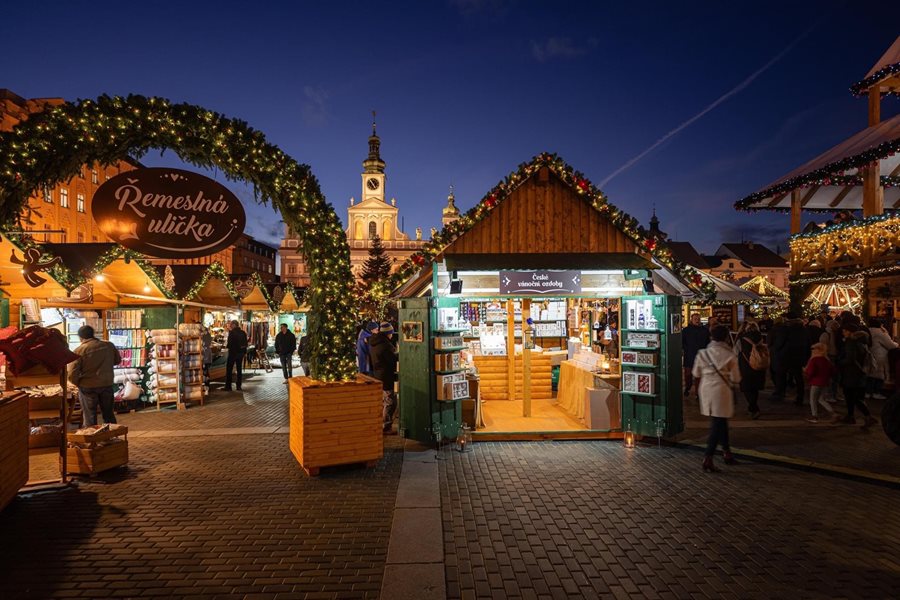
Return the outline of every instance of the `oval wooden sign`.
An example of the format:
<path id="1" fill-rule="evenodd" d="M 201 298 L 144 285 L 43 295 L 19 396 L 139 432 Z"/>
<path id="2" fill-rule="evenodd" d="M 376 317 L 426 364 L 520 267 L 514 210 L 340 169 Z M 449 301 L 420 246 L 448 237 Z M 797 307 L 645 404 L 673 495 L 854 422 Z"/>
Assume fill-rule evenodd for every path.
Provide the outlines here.
<path id="1" fill-rule="evenodd" d="M 103 183 L 94 194 L 91 207 L 93 217 L 100 229 L 116 243 L 149 256 L 163 258 L 194 258 L 207 256 L 231 245 L 240 237 L 246 224 L 246 216 L 240 200 L 222 184 L 197 173 L 171 168 L 142 168 L 120 174 Z"/>

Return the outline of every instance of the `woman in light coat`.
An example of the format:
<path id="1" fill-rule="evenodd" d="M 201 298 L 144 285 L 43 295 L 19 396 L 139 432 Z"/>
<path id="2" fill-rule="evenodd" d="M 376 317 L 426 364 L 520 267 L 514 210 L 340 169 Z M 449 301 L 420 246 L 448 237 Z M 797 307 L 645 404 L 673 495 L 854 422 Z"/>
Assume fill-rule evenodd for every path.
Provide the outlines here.
<path id="1" fill-rule="evenodd" d="M 868 392 L 875 397 L 882 397 L 881 392 L 883 384 L 889 377 L 888 353 L 890 349 L 898 348 L 898 344 L 894 342 L 884 328 L 880 319 L 874 318 L 869 320 L 869 331 L 871 343 L 870 349 L 876 368 L 874 372 L 867 374 L 869 378 L 868 385 Z"/>
<path id="2" fill-rule="evenodd" d="M 728 428 L 728 420 L 734 414 L 734 389 L 742 380 L 737 358 L 728 342 L 729 332 L 727 327 L 720 325 L 711 330 L 711 342 L 706 348 L 698 352 L 692 371 L 693 376 L 700 379 L 698 390 L 701 414 L 711 417 L 711 427 L 703 467 L 704 472 L 719 472 L 713 463 L 713 457 L 717 446 L 721 444 L 725 463 L 730 465 L 737 464 L 730 451 Z"/>

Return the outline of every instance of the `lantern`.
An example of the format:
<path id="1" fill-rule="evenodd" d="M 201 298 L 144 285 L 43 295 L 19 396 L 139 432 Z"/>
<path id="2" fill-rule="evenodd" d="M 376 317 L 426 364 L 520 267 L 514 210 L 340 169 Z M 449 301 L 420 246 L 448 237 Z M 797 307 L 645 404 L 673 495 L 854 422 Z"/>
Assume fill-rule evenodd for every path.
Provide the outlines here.
<path id="1" fill-rule="evenodd" d="M 635 435 L 631 428 L 630 422 L 626 429 L 624 436 L 624 445 L 626 449 L 635 449 Z"/>
<path id="2" fill-rule="evenodd" d="M 471 451 L 472 435 L 471 430 L 466 423 L 462 423 L 457 436 L 456 443 L 456 448 L 458 452 L 465 453 Z"/>

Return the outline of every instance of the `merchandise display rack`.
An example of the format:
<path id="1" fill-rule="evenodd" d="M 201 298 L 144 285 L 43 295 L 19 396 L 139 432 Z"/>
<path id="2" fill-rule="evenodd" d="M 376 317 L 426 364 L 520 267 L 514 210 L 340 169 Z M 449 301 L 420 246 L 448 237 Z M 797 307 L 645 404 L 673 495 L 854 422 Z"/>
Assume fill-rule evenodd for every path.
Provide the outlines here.
<path id="1" fill-rule="evenodd" d="M 182 400 L 180 389 L 180 374 L 179 345 L 177 329 L 167 329 L 153 330 L 154 334 L 151 338 L 153 345 L 153 358 L 151 362 L 153 366 L 153 376 L 156 381 L 155 392 L 157 409 L 161 411 L 162 405 L 175 403 L 179 410 L 183 410 L 185 406 Z"/>
<path id="2" fill-rule="evenodd" d="M 124 376 L 141 388 L 141 398 L 145 397 L 147 390 L 145 383 L 147 369 L 147 357 L 145 353 L 147 342 L 142 325 L 143 309 L 116 309 L 105 311 L 105 316 L 107 339 L 116 346 L 120 353 L 122 362 L 115 367 L 116 373 Z M 140 369 L 140 376 L 136 379 L 126 375 L 132 369 Z M 125 387 L 125 383 L 116 383 L 116 394 Z"/>
<path id="3" fill-rule="evenodd" d="M 181 398 L 186 401 L 196 401 L 203 407 L 205 392 L 205 380 L 203 371 L 201 334 L 194 326 L 181 323 L 178 327 L 179 369 L 179 390 Z"/>

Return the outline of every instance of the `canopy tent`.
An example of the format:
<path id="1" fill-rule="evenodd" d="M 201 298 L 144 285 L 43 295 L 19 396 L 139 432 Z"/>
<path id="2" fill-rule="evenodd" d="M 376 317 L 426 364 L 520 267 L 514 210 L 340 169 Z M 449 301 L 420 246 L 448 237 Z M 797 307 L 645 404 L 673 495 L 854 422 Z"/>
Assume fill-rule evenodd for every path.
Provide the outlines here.
<path id="1" fill-rule="evenodd" d="M 224 307 L 238 307 L 239 297 L 222 265 L 216 262 L 209 265 L 185 265 L 157 266 L 158 271 L 165 277 L 165 269 L 169 268 L 173 274 L 174 284 L 172 291 L 175 296 L 184 300 L 195 301 L 202 304 Z"/>
<path id="2" fill-rule="evenodd" d="M 750 211 L 757 210 L 791 210 L 791 191 L 798 190 L 801 197 L 801 206 L 804 211 L 832 212 L 843 210 L 858 210 L 863 208 L 863 179 L 859 168 L 879 160 L 881 185 L 884 189 L 884 209 L 891 210 L 900 208 L 900 189 L 897 185 L 900 170 L 900 114 L 890 119 L 861 131 L 779 179 L 762 190 L 750 195 L 735 203 L 737 209 Z"/>
<path id="3" fill-rule="evenodd" d="M 787 300 L 790 295 L 773 284 L 764 276 L 759 275 L 747 281 L 740 286 L 742 289 L 750 291 L 763 298 L 774 298 Z"/>
<path id="4" fill-rule="evenodd" d="M 711 282 L 715 286 L 716 292 L 716 303 L 748 304 L 758 302 L 760 299 L 759 295 L 749 290 L 743 289 L 739 286 L 735 284 L 705 272 L 701 272 L 701 278 L 705 281 Z"/>

